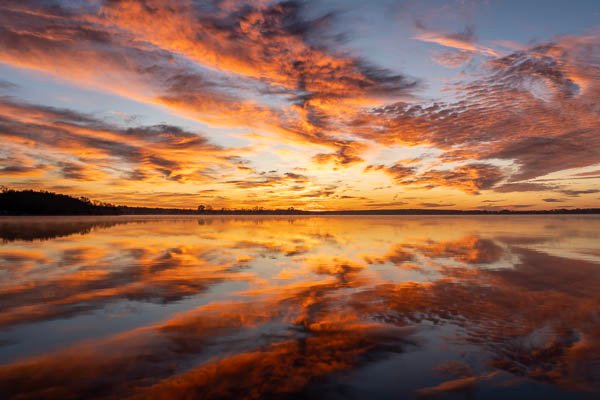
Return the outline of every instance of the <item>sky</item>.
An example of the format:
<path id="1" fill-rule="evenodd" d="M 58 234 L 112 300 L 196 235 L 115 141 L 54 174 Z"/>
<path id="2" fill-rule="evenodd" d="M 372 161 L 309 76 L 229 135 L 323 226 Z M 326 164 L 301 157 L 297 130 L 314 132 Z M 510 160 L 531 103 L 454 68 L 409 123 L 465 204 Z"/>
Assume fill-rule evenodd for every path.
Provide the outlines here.
<path id="1" fill-rule="evenodd" d="M 33 188 L 81 196 L 113 204 L 194 208 L 201 204 L 217 208 L 297 208 L 311 210 L 428 208 L 433 209 L 505 209 L 524 210 L 600 206 L 600 2 L 593 0 L 548 1 L 468 0 L 292 1 L 184 0 L 2 0 L 0 6 L 0 185 L 15 189 Z"/>

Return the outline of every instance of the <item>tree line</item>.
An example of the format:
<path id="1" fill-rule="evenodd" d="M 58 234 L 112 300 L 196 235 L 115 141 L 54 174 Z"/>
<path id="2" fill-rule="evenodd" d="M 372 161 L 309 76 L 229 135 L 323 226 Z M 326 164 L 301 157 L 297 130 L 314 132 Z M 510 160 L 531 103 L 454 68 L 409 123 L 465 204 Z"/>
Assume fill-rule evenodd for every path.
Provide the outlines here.
<path id="1" fill-rule="evenodd" d="M 268 209 L 258 206 L 251 208 L 228 209 L 224 208 L 215 209 L 209 205 L 200 204 L 196 209 L 175 208 L 119 206 L 104 202 L 94 201 L 82 196 L 78 197 L 46 191 L 26 190 L 21 191 L 0 187 L 0 215 L 140 215 L 147 214 L 218 215 L 242 215 L 247 214 L 270 215 L 469 215 L 522 214 L 600 214 L 600 208 L 574 209 L 533 210 L 524 211 L 502 210 L 442 210 L 420 209 L 401 209 L 314 211 L 299 210 L 292 207 L 284 209 Z"/>

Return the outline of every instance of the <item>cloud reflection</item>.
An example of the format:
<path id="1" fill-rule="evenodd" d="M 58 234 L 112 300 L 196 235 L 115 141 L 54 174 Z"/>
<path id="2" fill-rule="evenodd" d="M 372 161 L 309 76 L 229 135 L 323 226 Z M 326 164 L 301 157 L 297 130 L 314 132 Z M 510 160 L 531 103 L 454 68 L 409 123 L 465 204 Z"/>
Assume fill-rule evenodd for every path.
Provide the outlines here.
<path id="1" fill-rule="evenodd" d="M 570 251 L 589 252 L 589 239 L 598 227 L 599 220 L 576 221 L 558 218 L 561 225 L 550 225 L 545 217 L 506 221 L 501 218 L 340 218 L 212 218 L 199 224 L 194 220 L 154 220 L 102 226 L 83 236 L 58 237 L 32 252 L 30 242 L 12 242 L 0 249 L 2 273 L 11 275 L 1 286 L 2 326 L 18 333 L 19 327 L 68 316 L 76 323 L 78 316 L 123 301 L 170 304 L 185 298 L 206 299 L 160 321 L 92 340 L 73 341 L 63 348 L 50 349 L 0 365 L 0 392 L 4 398 L 255 398 L 297 396 L 325 398 L 340 388 L 342 376 L 388 360 L 402 359 L 407 352 L 427 351 L 426 333 L 437 335 L 451 347 L 465 345 L 476 363 L 450 359 L 439 365 L 431 358 L 426 386 L 415 386 L 412 393 L 425 397 L 467 392 L 480 385 L 491 385 L 504 375 L 561 386 L 566 390 L 599 391 L 596 365 L 600 347 L 597 326 L 599 263 L 545 252 L 542 246 L 571 240 Z M 339 242 L 344 244 L 344 258 L 337 254 Z M 352 390 L 365 390 L 358 382 Z M 413 264 L 419 268 L 397 268 Z M 514 235 L 506 235 L 509 225 Z"/>

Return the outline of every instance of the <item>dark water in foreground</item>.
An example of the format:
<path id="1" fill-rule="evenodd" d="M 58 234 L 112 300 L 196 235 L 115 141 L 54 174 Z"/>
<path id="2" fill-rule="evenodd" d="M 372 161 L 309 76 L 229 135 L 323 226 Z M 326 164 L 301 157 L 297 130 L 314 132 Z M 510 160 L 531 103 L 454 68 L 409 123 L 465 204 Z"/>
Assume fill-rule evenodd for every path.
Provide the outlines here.
<path id="1" fill-rule="evenodd" d="M 0 218 L 0 399 L 148 399 L 258 399 L 262 398 L 367 399 L 437 398 L 474 399 L 591 399 L 600 397 L 600 218 L 596 216 L 340 217 L 211 217 L 204 218 L 170 217 Z"/>

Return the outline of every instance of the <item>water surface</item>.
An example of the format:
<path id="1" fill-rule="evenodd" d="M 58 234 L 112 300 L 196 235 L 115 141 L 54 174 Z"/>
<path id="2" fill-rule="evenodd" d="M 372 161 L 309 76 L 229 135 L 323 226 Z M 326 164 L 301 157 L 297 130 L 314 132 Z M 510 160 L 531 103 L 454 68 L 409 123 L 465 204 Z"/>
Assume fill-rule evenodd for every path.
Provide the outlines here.
<path id="1" fill-rule="evenodd" d="M 600 218 L 596 216 L 474 216 L 204 217 L 96 217 L 0 218 L 0 399 L 129 399 L 227 399 L 296 398 L 333 399 L 465 398 L 596 399 L 600 390 Z"/>

